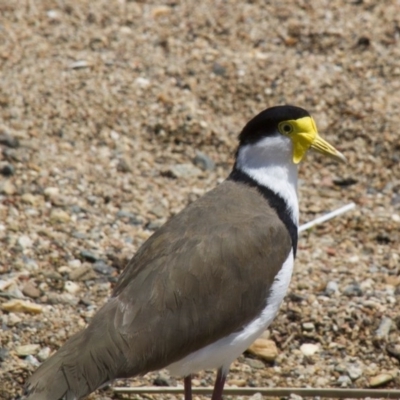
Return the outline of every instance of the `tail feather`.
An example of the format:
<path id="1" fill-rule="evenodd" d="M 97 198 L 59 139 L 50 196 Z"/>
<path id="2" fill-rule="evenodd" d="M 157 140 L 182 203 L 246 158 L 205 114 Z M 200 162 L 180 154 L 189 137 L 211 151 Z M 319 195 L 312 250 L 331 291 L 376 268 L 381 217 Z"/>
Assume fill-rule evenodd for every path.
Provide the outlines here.
<path id="1" fill-rule="evenodd" d="M 89 327 L 70 338 L 56 353 L 43 363 L 27 381 L 25 391 L 25 400 L 57 400 L 61 399 L 76 400 L 83 398 L 106 383 L 120 376 L 120 372 L 126 364 L 126 359 L 124 353 L 126 354 L 125 343 L 115 329 L 112 318 L 104 318 L 105 313 L 113 313 L 112 307 L 116 307 L 115 302 L 109 301 L 94 318 Z"/>

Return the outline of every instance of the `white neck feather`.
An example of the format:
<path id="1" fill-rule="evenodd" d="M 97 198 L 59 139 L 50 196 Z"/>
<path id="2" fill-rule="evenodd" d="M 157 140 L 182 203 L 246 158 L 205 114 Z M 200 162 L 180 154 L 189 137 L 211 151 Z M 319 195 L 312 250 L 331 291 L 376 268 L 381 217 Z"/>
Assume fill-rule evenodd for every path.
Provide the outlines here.
<path id="1" fill-rule="evenodd" d="M 270 188 L 274 192 L 282 197 L 286 202 L 292 218 L 296 225 L 298 225 L 299 217 L 299 209 L 297 193 L 297 165 L 293 163 L 292 158 L 293 151 L 291 139 L 282 136 L 272 136 L 261 140 L 256 143 L 243 146 L 239 149 L 237 160 L 237 167 L 248 175 L 260 185 Z"/>

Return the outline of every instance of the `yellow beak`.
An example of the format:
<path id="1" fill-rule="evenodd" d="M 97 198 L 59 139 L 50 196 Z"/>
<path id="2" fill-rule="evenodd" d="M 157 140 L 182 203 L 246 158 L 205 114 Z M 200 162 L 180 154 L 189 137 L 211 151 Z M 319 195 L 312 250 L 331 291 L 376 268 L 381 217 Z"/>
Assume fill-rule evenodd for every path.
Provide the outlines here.
<path id="1" fill-rule="evenodd" d="M 293 145 L 293 162 L 297 164 L 301 162 L 307 152 L 310 148 L 322 154 L 342 162 L 346 162 L 345 156 L 326 141 L 318 134 L 314 120 L 310 117 L 304 117 L 299 119 L 288 121 L 294 129 L 288 136 L 292 139 Z"/>

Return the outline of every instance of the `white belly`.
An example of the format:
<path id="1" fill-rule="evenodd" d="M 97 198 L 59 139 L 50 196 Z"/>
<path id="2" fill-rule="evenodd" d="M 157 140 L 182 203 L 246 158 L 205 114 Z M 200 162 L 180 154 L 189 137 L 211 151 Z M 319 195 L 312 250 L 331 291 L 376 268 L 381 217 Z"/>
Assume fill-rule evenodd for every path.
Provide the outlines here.
<path id="1" fill-rule="evenodd" d="M 253 342 L 271 323 L 275 317 L 282 301 L 287 291 L 290 281 L 294 263 L 293 252 L 292 250 L 275 279 L 271 287 L 267 304 L 263 312 L 242 330 L 225 337 L 191 354 L 167 367 L 171 374 L 177 376 L 185 376 L 206 369 L 213 369 L 221 367 L 227 372 L 231 363 L 250 346 Z"/>

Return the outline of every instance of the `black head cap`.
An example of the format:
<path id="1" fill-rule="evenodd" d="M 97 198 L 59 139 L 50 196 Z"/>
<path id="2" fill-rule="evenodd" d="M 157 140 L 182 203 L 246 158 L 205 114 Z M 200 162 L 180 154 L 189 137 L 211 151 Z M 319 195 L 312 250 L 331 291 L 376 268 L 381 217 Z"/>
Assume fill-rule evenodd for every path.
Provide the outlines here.
<path id="1" fill-rule="evenodd" d="M 309 116 L 311 115 L 305 110 L 295 106 L 285 105 L 283 106 L 277 106 L 266 109 L 253 118 L 246 124 L 239 136 L 240 145 L 255 143 L 262 138 L 276 134 L 279 122 L 289 120 L 294 120 Z"/>

